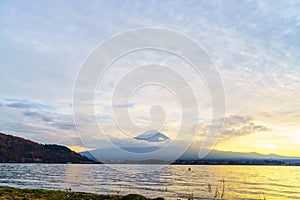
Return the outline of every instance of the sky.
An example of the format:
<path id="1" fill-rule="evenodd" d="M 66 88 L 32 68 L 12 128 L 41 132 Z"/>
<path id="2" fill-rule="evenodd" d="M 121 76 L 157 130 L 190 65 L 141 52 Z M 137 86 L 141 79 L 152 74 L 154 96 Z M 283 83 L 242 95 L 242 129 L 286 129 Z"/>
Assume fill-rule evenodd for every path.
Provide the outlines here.
<path id="1" fill-rule="evenodd" d="M 300 36 L 300 1 L 239 1 L 235 0 L 223 1 L 74 1 L 8 1 L 0 0 L 0 92 L 0 131 L 44 143 L 55 143 L 68 146 L 77 151 L 82 151 L 94 147 L 81 141 L 73 117 L 73 91 L 77 76 L 85 59 L 99 44 L 116 34 L 136 28 L 153 27 L 171 29 L 186 35 L 198 43 L 211 59 L 218 71 L 224 86 L 226 111 L 223 130 L 214 148 L 223 151 L 271 153 L 289 156 L 300 156 Z M 154 63 L 175 68 L 186 82 L 192 85 L 198 102 L 199 118 L 188 119 L 188 122 L 199 122 L 198 134 L 201 141 L 201 133 L 207 131 L 212 113 L 210 94 L 201 78 L 195 75 L 189 65 L 175 56 L 164 52 L 145 50 L 130 54 L 116 61 L 107 72 L 102 81 L 95 91 L 95 116 L 105 132 L 124 145 L 130 144 L 130 138 L 142 132 L 127 130 L 127 135 L 121 134 L 119 129 L 112 125 L 114 118 L 110 101 L 114 91 L 122 77 L 136 66 Z M 174 140 L 179 127 L 188 116 L 180 117 L 180 105 L 166 88 L 152 85 L 142 88 L 132 95 L 129 103 L 116 106 L 120 110 L 127 110 L 134 124 L 139 127 L 147 127 L 151 122 L 151 108 L 158 104 L 164 108 L 165 125 L 160 131 Z M 123 84 L 124 89 L 129 85 Z"/>

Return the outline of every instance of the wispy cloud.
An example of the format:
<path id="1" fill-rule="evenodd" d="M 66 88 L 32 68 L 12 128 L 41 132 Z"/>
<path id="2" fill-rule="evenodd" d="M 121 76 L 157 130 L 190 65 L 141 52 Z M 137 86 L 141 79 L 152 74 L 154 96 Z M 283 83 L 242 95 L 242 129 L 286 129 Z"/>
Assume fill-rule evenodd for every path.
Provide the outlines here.
<path id="1" fill-rule="evenodd" d="M 72 145 L 72 138 L 77 137 L 74 124 L 72 115 L 70 114 L 59 113 L 59 108 L 62 105 L 54 105 L 56 111 L 53 111 L 52 105 L 47 105 L 32 101 L 26 100 L 20 100 L 16 101 L 5 101 L 4 104 L 5 106 L 0 107 L 1 113 L 8 113 L 5 115 L 0 115 L 1 122 L 0 123 L 0 130 L 9 134 L 13 134 L 40 142 L 47 143 L 64 143 Z M 57 137 L 58 134 L 61 137 Z"/>
<path id="2" fill-rule="evenodd" d="M 129 103 L 131 104 L 124 104 L 114 105 L 115 107 L 120 108 L 133 108 L 135 104 L 133 103 Z"/>
<path id="3" fill-rule="evenodd" d="M 262 132 L 271 131 L 272 129 L 268 127 L 258 124 L 256 124 L 253 118 L 246 116 L 230 116 L 225 118 L 224 127 L 222 133 L 222 138 L 225 139 L 229 139 L 232 137 L 241 136 L 258 132 Z"/>
<path id="4" fill-rule="evenodd" d="M 30 111 L 28 110 L 23 112 L 24 116 L 33 118 L 38 119 L 40 119 L 45 122 L 51 122 L 55 119 L 54 116 L 50 116 L 49 114 L 47 115 L 42 115 L 41 113 L 34 111 Z"/>
<path id="5" fill-rule="evenodd" d="M 8 107 L 15 108 L 34 108 L 35 106 L 31 104 L 23 103 L 20 102 L 18 103 L 7 104 Z"/>

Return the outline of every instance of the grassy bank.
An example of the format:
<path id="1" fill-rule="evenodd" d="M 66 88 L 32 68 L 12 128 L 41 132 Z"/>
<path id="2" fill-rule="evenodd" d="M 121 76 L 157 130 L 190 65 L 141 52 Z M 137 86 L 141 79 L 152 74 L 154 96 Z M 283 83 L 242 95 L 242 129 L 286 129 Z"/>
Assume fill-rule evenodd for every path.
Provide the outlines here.
<path id="1" fill-rule="evenodd" d="M 150 200 L 150 199 L 140 195 L 136 194 L 130 194 L 125 196 L 111 195 L 107 195 L 95 194 L 79 192 L 61 191 L 52 190 L 38 189 L 22 189 L 2 186 L 1 188 L 0 186 L 0 200 L 6 199 L 13 200 L 24 200 L 35 199 L 44 200 L 49 199 L 53 200 L 78 199 L 83 200 L 87 199 L 100 200 Z M 163 198 L 156 198 L 152 200 L 163 200 Z"/>

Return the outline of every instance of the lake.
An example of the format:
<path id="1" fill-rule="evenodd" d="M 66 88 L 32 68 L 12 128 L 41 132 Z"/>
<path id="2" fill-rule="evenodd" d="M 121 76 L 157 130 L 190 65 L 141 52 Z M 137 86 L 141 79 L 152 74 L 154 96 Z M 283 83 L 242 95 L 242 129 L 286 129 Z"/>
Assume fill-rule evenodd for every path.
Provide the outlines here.
<path id="1" fill-rule="evenodd" d="M 150 197 L 154 197 L 161 196 L 167 199 L 186 199 L 192 196 L 196 199 L 203 199 L 213 198 L 216 194 L 226 199 L 300 199 L 300 167 L 288 166 L 238 166 L 220 165 L 214 166 L 210 165 L 206 166 L 202 165 L 193 166 L 181 165 L 170 165 L 165 167 L 156 165 L 117 165 L 79 164 L 0 164 L 0 185 L 12 186 L 22 188 L 34 188 L 57 189 L 63 190 L 70 187 L 74 191 L 78 191 L 109 194 L 117 194 L 124 195 L 130 193 L 138 193 Z M 223 178 L 225 182 L 222 183 Z"/>

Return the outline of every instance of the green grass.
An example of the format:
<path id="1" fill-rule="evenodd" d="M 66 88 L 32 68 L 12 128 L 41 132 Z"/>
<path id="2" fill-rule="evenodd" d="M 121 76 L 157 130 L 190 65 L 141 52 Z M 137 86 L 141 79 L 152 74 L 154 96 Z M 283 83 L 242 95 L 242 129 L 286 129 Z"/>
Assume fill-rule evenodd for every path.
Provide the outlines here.
<path id="1" fill-rule="evenodd" d="M 73 199 L 78 200 L 113 200 L 150 200 L 150 199 L 138 194 L 130 194 L 125 196 L 113 195 L 108 195 L 96 194 L 79 192 L 61 191 L 52 190 L 38 189 L 22 189 L 3 186 L 4 187 L 0 187 L 0 200 L 6 199 L 13 200 L 27 200 L 31 199 L 48 200 L 46 199 L 57 200 Z M 164 199 L 160 197 L 152 200 L 162 200 Z"/>

